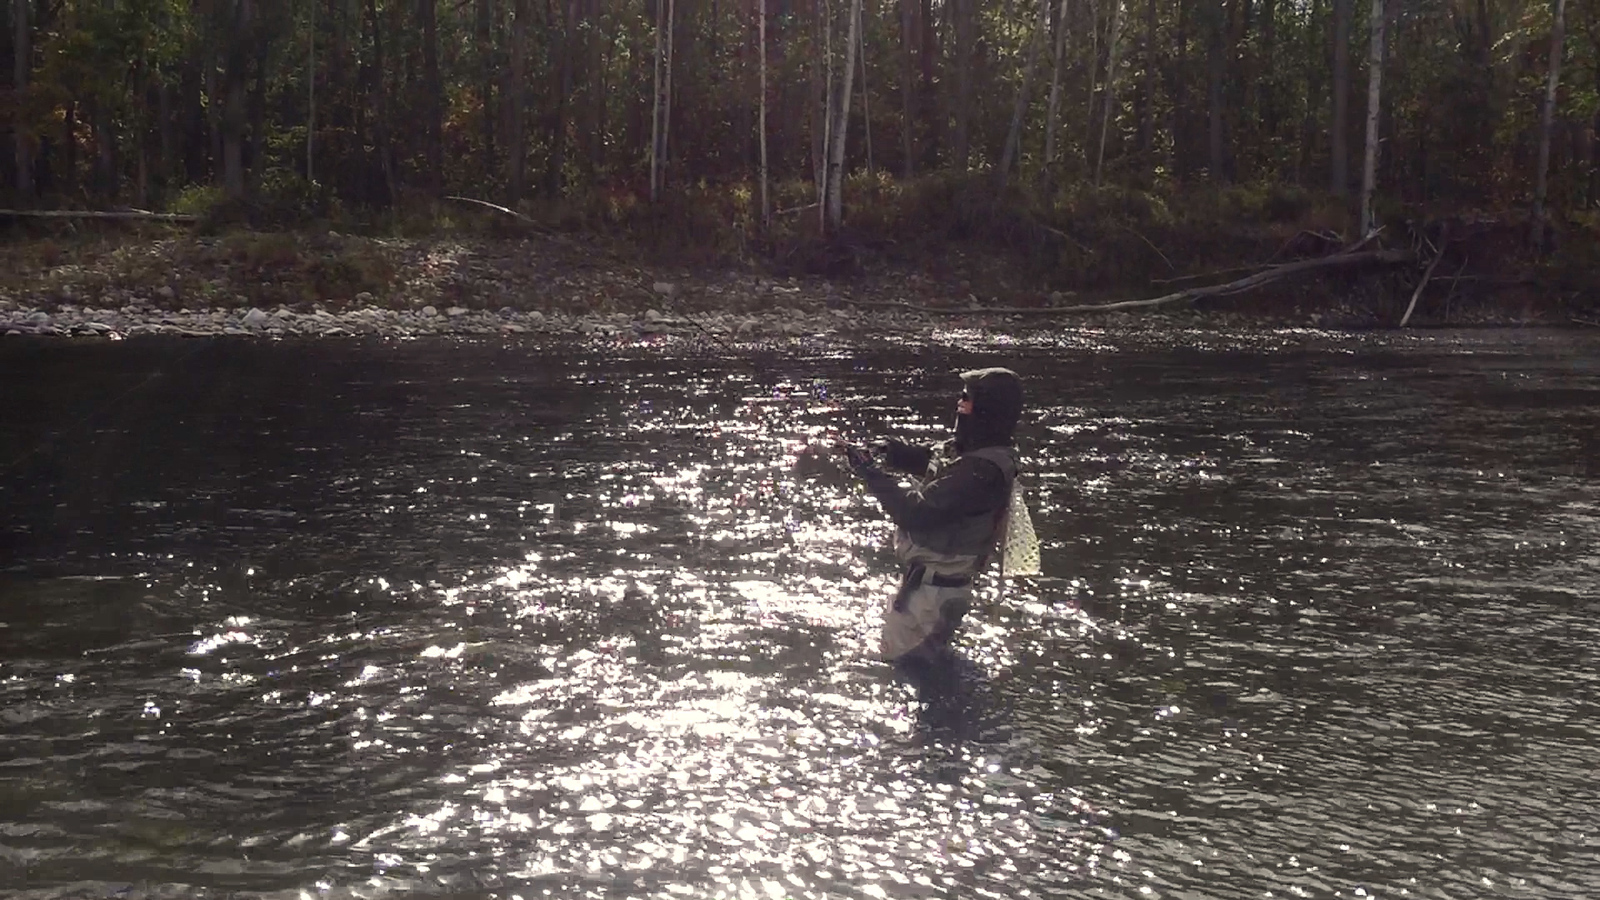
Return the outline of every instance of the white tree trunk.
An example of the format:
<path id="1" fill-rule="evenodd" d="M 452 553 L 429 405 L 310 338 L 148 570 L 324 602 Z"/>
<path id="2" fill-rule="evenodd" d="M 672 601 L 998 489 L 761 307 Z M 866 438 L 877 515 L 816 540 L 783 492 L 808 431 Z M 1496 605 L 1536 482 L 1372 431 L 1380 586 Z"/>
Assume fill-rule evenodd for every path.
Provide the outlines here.
<path id="1" fill-rule="evenodd" d="M 1061 71 L 1064 59 L 1068 32 L 1068 0 L 1060 0 L 1057 18 L 1057 29 L 1054 52 L 1051 87 L 1048 104 L 1045 141 L 1045 155 L 1044 162 L 1047 169 L 1054 163 L 1055 157 L 1061 87 Z"/>
<path id="2" fill-rule="evenodd" d="M 1543 106 L 1533 212 L 1533 242 L 1535 251 L 1542 252 L 1544 248 L 1546 228 L 1546 204 L 1551 135 L 1559 84 L 1559 76 L 1564 38 L 1564 10 L 1565 0 L 1555 0 L 1547 88 Z"/>
<path id="3" fill-rule="evenodd" d="M 998 189 L 1003 191 L 1008 183 L 1010 171 L 1018 153 L 1021 139 L 1022 127 L 1029 101 L 1032 80 L 1037 62 L 1039 49 L 1048 36 L 1048 17 L 1052 0 L 1040 0 L 1040 14 L 1035 28 L 1030 37 L 1027 59 L 1013 112 L 1013 116 L 1000 161 L 998 173 Z"/>
<path id="4" fill-rule="evenodd" d="M 852 0 L 849 15 L 843 76 L 837 106 L 837 121 L 830 134 L 831 143 L 828 162 L 826 203 L 827 223 L 830 230 L 836 232 L 842 227 L 842 188 L 846 142 L 857 43 L 860 26 L 861 10 L 861 0 Z"/>
<path id="5" fill-rule="evenodd" d="M 1115 100 L 1115 88 L 1118 63 L 1118 53 L 1121 33 L 1123 4 L 1121 0 L 1113 0 L 1113 12 L 1108 51 L 1108 60 L 1102 109 L 1102 121 L 1093 179 L 1094 186 L 1098 187 L 1101 182 L 1106 141 L 1109 124 Z"/>
<path id="6" fill-rule="evenodd" d="M 1385 16 L 1384 0 L 1372 0 L 1370 25 L 1371 39 L 1369 58 L 1369 74 L 1365 156 L 1364 160 L 1361 202 L 1360 235 L 1365 237 L 1371 234 L 1374 226 L 1373 200 L 1379 143 L 1379 119 L 1384 48 Z"/>
<path id="7" fill-rule="evenodd" d="M 766 0 L 757 0 L 759 7 L 759 87 L 760 93 L 759 116 L 760 192 L 760 220 L 764 231 L 770 224 L 769 181 L 766 116 L 767 112 Z"/>
<path id="8" fill-rule="evenodd" d="M 828 195 L 830 188 L 830 179 L 828 163 L 831 153 L 835 103 L 832 37 L 833 24 L 833 13 L 830 0 L 822 0 L 824 52 L 822 62 L 825 72 L 823 90 L 823 137 L 817 171 L 818 219 L 819 229 L 825 232 L 828 224 Z"/>

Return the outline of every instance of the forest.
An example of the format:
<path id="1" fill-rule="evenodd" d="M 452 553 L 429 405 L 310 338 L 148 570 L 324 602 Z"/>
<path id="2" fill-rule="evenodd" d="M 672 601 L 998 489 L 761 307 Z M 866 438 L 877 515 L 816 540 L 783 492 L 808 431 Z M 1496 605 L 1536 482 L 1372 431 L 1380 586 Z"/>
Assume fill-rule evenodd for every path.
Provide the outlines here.
<path id="1" fill-rule="evenodd" d="M 9 152 L 0 156 L 0 204 L 16 209 L 131 209 L 203 214 L 231 207 L 258 224 L 401 216 L 408 210 L 467 212 L 459 197 L 501 205 L 544 229 L 630 232 L 687 255 L 765 249 L 829 234 L 903 243 L 926 233 L 1005 244 L 1070 275 L 1070 287 L 1130 283 L 1238 259 L 1270 244 L 1347 244 L 1384 227 L 1384 240 L 1439 250 L 1443 226 L 1490 237 L 1480 253 L 1542 266 L 1580 293 L 1600 256 L 1596 129 L 1600 106 L 1600 0 L 1092 0 L 408 0 L 9 0 L 0 109 Z"/>

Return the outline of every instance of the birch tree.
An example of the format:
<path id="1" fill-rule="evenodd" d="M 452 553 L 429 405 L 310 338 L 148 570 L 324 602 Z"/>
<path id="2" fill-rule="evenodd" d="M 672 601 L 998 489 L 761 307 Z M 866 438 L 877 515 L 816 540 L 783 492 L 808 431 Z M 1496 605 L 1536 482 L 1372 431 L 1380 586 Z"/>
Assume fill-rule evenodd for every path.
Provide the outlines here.
<path id="1" fill-rule="evenodd" d="M 1105 149 L 1107 134 L 1115 103 L 1115 90 L 1123 6 L 1122 0 L 1112 0 L 1113 8 L 1102 116 L 1102 121 L 1093 179 L 1094 186 L 1098 188 L 1101 183 Z"/>
<path id="2" fill-rule="evenodd" d="M 1372 233 L 1374 222 L 1372 204 L 1375 187 L 1376 165 L 1379 146 L 1379 120 L 1384 49 L 1385 19 L 1384 0 L 1372 0 L 1370 29 L 1371 37 L 1369 58 L 1368 101 L 1361 201 L 1360 235 L 1364 237 Z"/>
<path id="3" fill-rule="evenodd" d="M 838 93 L 837 119 L 829 137 L 831 142 L 827 170 L 826 211 L 828 229 L 836 233 L 842 227 L 842 190 L 846 142 L 857 44 L 861 15 L 861 0 L 851 0 L 841 87 Z"/>
<path id="4" fill-rule="evenodd" d="M 760 188 L 760 220 L 764 230 L 770 225 L 769 179 L 767 135 L 767 42 L 766 38 L 767 0 L 757 0 L 759 12 L 758 26 L 759 88 L 760 93 L 758 123 L 759 140 Z"/>
<path id="5" fill-rule="evenodd" d="M 1546 233 L 1546 196 L 1552 127 L 1559 85 L 1560 69 L 1564 38 L 1564 12 L 1565 0 L 1555 0 L 1552 28 L 1547 86 L 1543 105 L 1532 221 L 1533 248 L 1537 252 L 1543 252 Z"/>
<path id="6" fill-rule="evenodd" d="M 1010 127 L 1002 153 L 997 175 L 998 189 L 1003 191 L 1008 183 L 1010 170 L 1018 152 L 1022 131 L 1022 127 L 1029 101 L 1029 94 L 1040 47 L 1047 38 L 1048 30 L 1048 19 L 1051 6 L 1050 0 L 1040 0 L 1038 21 L 1029 39 L 1028 54 L 1021 83 L 1019 87 Z"/>
<path id="7" fill-rule="evenodd" d="M 1055 162 L 1061 91 L 1061 76 L 1068 35 L 1068 0 L 1060 0 L 1056 21 L 1056 29 L 1051 86 L 1048 103 L 1046 126 L 1044 163 L 1047 170 Z"/>

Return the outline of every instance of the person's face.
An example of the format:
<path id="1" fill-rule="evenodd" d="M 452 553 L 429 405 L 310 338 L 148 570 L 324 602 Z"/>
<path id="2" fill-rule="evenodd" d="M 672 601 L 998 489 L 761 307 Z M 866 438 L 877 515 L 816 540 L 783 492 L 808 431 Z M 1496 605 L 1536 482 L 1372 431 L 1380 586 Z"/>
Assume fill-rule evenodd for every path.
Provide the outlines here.
<path id="1" fill-rule="evenodd" d="M 970 396 L 964 393 L 958 401 L 957 407 L 958 415 L 971 415 L 973 411 L 973 402 Z"/>

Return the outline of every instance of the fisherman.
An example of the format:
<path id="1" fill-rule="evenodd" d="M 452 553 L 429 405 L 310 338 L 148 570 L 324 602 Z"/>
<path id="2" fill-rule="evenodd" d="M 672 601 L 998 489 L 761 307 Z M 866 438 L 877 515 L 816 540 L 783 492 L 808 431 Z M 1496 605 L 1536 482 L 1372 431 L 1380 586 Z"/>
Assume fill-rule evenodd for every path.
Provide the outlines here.
<path id="1" fill-rule="evenodd" d="M 904 570 L 897 593 L 886 602 L 880 647 L 880 656 L 904 668 L 916 670 L 936 661 L 945 651 L 971 605 L 974 578 L 983 572 L 997 550 L 1017 473 L 1012 437 L 1022 410 L 1022 388 L 1017 374 L 999 367 L 961 372 L 964 389 L 958 403 L 953 438 L 935 447 L 918 447 L 892 439 L 878 444 L 888 468 L 922 476 L 910 489 L 900 487 L 898 478 L 885 472 L 866 449 L 849 444 L 842 447 L 850 466 L 895 524 L 894 551 Z"/>

